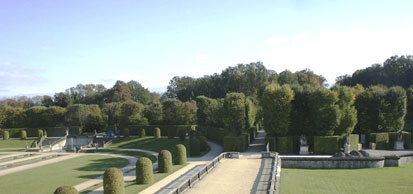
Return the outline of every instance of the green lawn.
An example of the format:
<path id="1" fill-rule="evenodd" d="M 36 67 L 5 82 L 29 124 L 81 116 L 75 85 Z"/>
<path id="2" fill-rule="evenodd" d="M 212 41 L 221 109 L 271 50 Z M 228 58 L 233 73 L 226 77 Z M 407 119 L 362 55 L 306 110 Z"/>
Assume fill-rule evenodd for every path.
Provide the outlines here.
<path id="1" fill-rule="evenodd" d="M 119 138 L 113 143 L 108 146 L 111 148 L 119 148 L 140 149 L 149 150 L 151 151 L 158 152 L 161 150 L 167 149 L 173 153 L 173 150 L 176 144 L 184 144 L 188 149 L 189 145 L 189 141 L 188 140 L 182 141 L 176 138 L 170 139 L 166 137 L 163 137 L 159 139 L 156 139 L 152 137 L 139 138 L 135 137 L 130 137 L 126 138 Z M 201 156 L 206 153 L 205 151 L 205 153 L 201 153 Z M 188 155 L 190 150 L 187 150 Z"/>
<path id="2" fill-rule="evenodd" d="M 0 193 L 17 194 L 25 193 L 38 194 L 53 193 L 56 188 L 63 185 L 75 185 L 102 175 L 107 168 L 114 167 L 120 168 L 126 166 L 128 163 L 127 159 L 105 156 L 84 156 L 68 160 L 19 172 L 3 176 L 0 176 Z"/>
<path id="3" fill-rule="evenodd" d="M 99 149 L 100 150 L 96 153 L 100 153 L 117 154 L 131 156 L 138 158 L 142 157 L 146 157 L 150 159 L 151 159 L 152 163 L 153 162 L 157 161 L 157 157 L 150 154 L 142 152 L 134 151 L 115 150 L 111 150 Z"/>
<path id="4" fill-rule="evenodd" d="M 282 169 L 281 182 L 281 193 L 285 194 L 288 193 L 294 194 L 299 193 L 337 193 L 378 194 L 387 194 L 391 193 L 404 194 L 413 193 L 413 162 L 399 167 L 374 168 L 366 169 L 356 169 L 352 170 L 342 169 L 335 170 L 319 169 Z"/>
<path id="5" fill-rule="evenodd" d="M 35 139 L 24 140 L 16 139 L 11 139 L 5 140 L 1 139 L 0 141 L 0 151 L 2 151 L 1 149 L 8 148 L 25 148 L 26 144 L 30 147 L 31 145 L 35 140 Z"/>

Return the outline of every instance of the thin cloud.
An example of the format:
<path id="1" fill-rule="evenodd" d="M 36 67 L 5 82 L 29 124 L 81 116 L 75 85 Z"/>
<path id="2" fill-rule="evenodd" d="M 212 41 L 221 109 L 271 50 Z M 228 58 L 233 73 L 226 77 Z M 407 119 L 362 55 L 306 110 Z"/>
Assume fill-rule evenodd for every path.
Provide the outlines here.
<path id="1" fill-rule="evenodd" d="M 39 73 L 41 69 L 30 67 L 8 62 L 2 62 L 4 63 L 0 63 L 0 85 L 4 87 L 0 89 L 0 90 L 4 91 L 8 91 L 9 90 L 5 88 L 10 88 L 23 85 L 30 85 L 34 84 L 43 83 L 47 81 L 48 80 L 41 76 L 40 77 Z"/>

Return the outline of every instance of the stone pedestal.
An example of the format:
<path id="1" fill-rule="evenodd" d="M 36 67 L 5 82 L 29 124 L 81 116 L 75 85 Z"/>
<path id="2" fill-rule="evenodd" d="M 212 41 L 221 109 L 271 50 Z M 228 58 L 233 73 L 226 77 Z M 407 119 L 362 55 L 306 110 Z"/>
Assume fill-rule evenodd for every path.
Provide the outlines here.
<path id="1" fill-rule="evenodd" d="M 369 147 L 370 149 L 375 150 L 376 148 L 376 143 L 369 143 Z"/>
<path id="2" fill-rule="evenodd" d="M 358 151 L 362 150 L 362 144 L 359 143 L 358 146 Z"/>
<path id="3" fill-rule="evenodd" d="M 396 141 L 394 145 L 394 149 L 397 150 L 404 150 L 404 146 L 403 141 Z"/>
<path id="4" fill-rule="evenodd" d="M 299 154 L 302 155 L 308 155 L 309 154 L 308 147 L 309 146 L 300 146 L 300 150 Z"/>

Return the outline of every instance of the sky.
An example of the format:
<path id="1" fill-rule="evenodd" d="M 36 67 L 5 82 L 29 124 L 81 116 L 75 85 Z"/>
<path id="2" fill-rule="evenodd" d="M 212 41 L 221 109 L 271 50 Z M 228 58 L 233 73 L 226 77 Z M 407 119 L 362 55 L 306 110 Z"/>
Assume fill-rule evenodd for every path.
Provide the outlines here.
<path id="1" fill-rule="evenodd" d="M 210 0 L 206 1 L 176 0 L 136 0 L 130 1 L 76 0 L 66 1 L 44 0 L 0 0 L 0 97 L 52 94 L 80 84 L 102 84 L 109 88 L 118 80 L 128 81 L 135 80 L 152 91 L 163 92 L 173 76 L 185 76 L 198 77 L 220 72 L 229 66 L 260 61 L 268 68 L 280 72 L 288 68 L 292 72 L 308 68 L 325 77 L 330 85 L 334 84 L 336 76 L 348 74 L 376 63 L 382 63 L 388 58 L 394 55 L 413 55 L 413 1 L 409 0 L 362 0 L 256 0 Z"/>

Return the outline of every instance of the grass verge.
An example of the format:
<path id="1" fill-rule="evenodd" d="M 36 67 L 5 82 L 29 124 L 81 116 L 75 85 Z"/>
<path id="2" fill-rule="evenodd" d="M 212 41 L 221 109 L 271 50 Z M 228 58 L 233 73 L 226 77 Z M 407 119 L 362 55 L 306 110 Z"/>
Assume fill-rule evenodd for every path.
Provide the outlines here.
<path id="1" fill-rule="evenodd" d="M 0 191 L 9 194 L 16 194 L 27 193 L 36 194 L 53 193 L 56 188 L 63 185 L 71 185 L 73 186 L 88 180 L 101 176 L 106 169 L 112 167 L 120 168 L 125 166 L 129 163 L 126 159 L 107 156 L 97 156 L 83 156 L 47 165 L 3 176 L 0 176 Z"/>
<path id="2" fill-rule="evenodd" d="M 399 167 L 374 168 L 364 169 L 336 169 L 332 170 L 326 169 L 282 169 L 281 182 L 281 194 L 310 193 L 344 193 L 367 193 L 382 194 L 395 193 L 402 194 L 413 193 L 412 175 L 413 173 L 413 162 Z"/>

